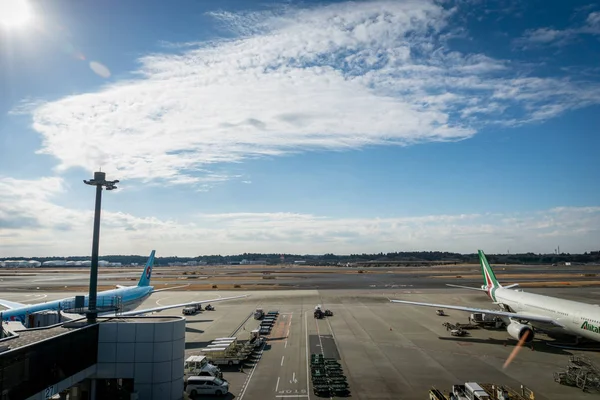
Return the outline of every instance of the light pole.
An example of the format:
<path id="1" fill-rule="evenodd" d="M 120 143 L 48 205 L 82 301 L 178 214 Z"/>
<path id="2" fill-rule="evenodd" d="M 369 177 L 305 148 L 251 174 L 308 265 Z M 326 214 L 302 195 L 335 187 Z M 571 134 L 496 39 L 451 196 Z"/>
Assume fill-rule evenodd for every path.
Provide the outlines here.
<path id="1" fill-rule="evenodd" d="M 94 217 L 93 239 L 92 248 L 92 255 L 90 275 L 89 298 L 87 316 L 87 320 L 90 324 L 96 322 L 97 310 L 97 282 L 98 268 L 99 246 L 100 218 L 101 210 L 102 188 L 106 186 L 106 190 L 113 190 L 117 188 L 115 185 L 120 182 L 119 180 L 111 181 L 106 181 L 105 176 L 107 175 L 102 172 L 94 172 L 94 178 L 90 180 L 84 180 L 84 183 L 89 185 L 96 186 L 95 212 Z"/>

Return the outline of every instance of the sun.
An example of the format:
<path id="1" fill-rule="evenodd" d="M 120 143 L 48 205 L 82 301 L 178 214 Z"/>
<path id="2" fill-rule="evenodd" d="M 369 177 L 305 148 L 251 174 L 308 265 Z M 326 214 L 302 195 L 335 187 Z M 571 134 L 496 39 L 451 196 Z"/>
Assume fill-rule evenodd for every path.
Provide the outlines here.
<path id="1" fill-rule="evenodd" d="M 27 0 L 0 0 L 0 26 L 7 28 L 17 28 L 25 26 L 32 18 L 32 11 L 30 5 Z"/>

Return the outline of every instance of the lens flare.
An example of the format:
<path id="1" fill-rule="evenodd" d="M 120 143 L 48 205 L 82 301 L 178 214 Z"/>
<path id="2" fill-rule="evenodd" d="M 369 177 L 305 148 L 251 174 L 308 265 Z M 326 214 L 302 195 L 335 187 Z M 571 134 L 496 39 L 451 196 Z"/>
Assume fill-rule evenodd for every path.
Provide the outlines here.
<path id="1" fill-rule="evenodd" d="M 520 350 L 527 339 L 529 335 L 530 331 L 526 330 L 524 334 L 519 341 L 514 349 L 509 356 L 505 362 L 503 366 L 503 369 L 507 368 L 507 367 L 514 359 L 517 355 Z"/>
<path id="2" fill-rule="evenodd" d="M 104 78 L 109 78 L 111 74 L 109 69 L 107 67 L 100 63 L 95 61 L 91 61 L 89 64 L 90 68 L 98 75 Z"/>

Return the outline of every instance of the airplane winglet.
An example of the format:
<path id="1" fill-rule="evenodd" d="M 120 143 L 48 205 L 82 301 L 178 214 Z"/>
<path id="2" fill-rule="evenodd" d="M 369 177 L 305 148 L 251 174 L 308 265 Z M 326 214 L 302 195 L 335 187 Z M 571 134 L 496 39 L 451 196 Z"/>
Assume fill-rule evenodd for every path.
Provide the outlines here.
<path id="1" fill-rule="evenodd" d="M 457 285 L 450 284 L 446 284 L 447 286 L 452 287 L 460 288 L 465 289 L 479 291 L 485 291 L 485 289 L 472 287 Z"/>

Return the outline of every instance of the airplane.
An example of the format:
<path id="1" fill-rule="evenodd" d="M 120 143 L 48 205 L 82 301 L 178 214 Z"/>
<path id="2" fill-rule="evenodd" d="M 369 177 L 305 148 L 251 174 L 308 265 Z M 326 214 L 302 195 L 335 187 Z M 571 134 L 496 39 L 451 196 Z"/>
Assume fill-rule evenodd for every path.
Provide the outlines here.
<path id="1" fill-rule="evenodd" d="M 247 297 L 247 295 L 217 298 L 208 300 L 196 301 L 137 310 L 136 308 L 153 293 L 178 288 L 174 287 L 155 290 L 150 283 L 155 254 L 153 249 L 138 282 L 137 286 L 127 286 L 117 285 L 116 289 L 99 292 L 97 296 L 97 302 L 98 316 L 133 316 L 162 311 L 169 309 L 197 305 L 203 303 L 210 303 Z M 0 305 L 8 309 L 0 311 L 0 321 L 19 321 L 25 326 L 29 315 L 42 311 L 66 311 L 75 308 L 75 297 L 61 299 L 37 304 L 26 304 L 0 299 Z M 84 296 L 84 308 L 88 307 L 89 297 Z M 116 306 L 120 308 L 120 312 L 115 311 Z"/>
<path id="2" fill-rule="evenodd" d="M 503 286 L 498 282 L 494 273 L 487 260 L 483 251 L 479 250 L 478 253 L 485 285 L 478 288 L 448 284 L 448 286 L 479 291 L 484 291 L 494 304 L 500 306 L 501 310 L 492 310 L 460 306 L 398 300 L 389 300 L 392 302 L 420 306 L 424 306 L 495 315 L 503 318 L 507 323 L 507 331 L 513 338 L 520 340 L 524 338 L 525 343 L 531 342 L 534 337 L 534 329 L 550 333 L 554 332 L 569 336 L 576 336 L 576 344 L 583 338 L 595 341 L 600 341 L 600 306 L 548 296 L 524 292 L 520 290 L 511 290 L 519 284 Z"/>

